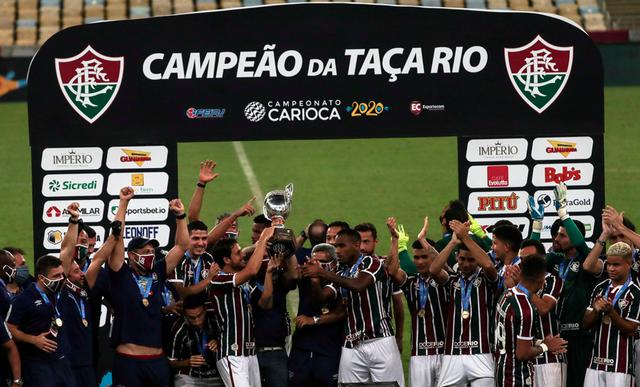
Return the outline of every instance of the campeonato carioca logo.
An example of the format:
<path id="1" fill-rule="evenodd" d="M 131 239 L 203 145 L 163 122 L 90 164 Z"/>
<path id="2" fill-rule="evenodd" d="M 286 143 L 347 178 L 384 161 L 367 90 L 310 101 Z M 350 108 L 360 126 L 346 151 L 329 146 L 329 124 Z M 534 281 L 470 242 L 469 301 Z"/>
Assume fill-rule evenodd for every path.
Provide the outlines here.
<path id="1" fill-rule="evenodd" d="M 561 93 L 566 84 L 571 72 L 573 57 L 573 46 L 563 47 L 553 45 L 545 41 L 539 34 L 533 41 L 521 47 L 504 49 L 506 67 L 511 81 L 516 91 L 525 102 L 538 113 L 542 113 L 554 102 Z"/>
<path id="2" fill-rule="evenodd" d="M 67 58 L 55 58 L 55 65 L 58 82 L 64 96 L 74 110 L 89 123 L 95 122 L 109 107 L 116 97 L 123 77 L 124 57 L 111 57 L 103 55 L 94 50 L 91 46 L 87 46 L 82 52 L 75 56 Z"/>

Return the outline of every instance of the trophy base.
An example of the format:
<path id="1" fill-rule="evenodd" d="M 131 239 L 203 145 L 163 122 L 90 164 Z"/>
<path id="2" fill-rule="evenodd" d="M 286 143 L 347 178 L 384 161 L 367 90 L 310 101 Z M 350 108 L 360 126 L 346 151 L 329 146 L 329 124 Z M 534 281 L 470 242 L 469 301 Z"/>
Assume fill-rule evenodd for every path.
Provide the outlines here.
<path id="1" fill-rule="evenodd" d="M 295 235 L 291 229 L 283 228 L 277 228 L 274 230 L 274 234 L 271 240 L 271 246 L 268 251 L 270 256 L 278 254 L 282 254 L 285 259 L 287 259 L 295 253 L 296 246 L 295 239 Z"/>

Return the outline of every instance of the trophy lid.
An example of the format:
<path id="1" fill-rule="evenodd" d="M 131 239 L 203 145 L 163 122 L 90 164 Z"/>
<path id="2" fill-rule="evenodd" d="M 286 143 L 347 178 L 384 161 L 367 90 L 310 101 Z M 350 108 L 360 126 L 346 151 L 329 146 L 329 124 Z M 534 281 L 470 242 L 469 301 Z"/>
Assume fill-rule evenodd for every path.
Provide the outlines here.
<path id="1" fill-rule="evenodd" d="M 268 192 L 265 196 L 263 207 L 263 214 L 268 220 L 272 220 L 273 217 L 280 217 L 286 220 L 289 215 L 292 206 L 293 184 L 289 182 L 284 190 L 276 190 Z"/>

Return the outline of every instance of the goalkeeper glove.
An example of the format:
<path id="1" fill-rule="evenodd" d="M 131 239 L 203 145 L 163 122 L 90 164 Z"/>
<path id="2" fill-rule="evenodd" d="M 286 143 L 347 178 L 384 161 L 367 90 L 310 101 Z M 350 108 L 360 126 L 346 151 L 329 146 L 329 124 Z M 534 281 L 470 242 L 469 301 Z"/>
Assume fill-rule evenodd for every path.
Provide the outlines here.
<path id="1" fill-rule="evenodd" d="M 472 214 L 468 214 L 468 218 L 470 222 L 470 232 L 479 238 L 482 239 L 487 236 L 484 230 L 480 224 L 470 215 Z"/>
<path id="2" fill-rule="evenodd" d="M 554 188 L 555 202 L 555 207 L 557 211 L 559 218 L 563 221 L 569 217 L 569 215 L 567 212 L 567 187 L 563 182 L 559 184 Z"/>
<path id="3" fill-rule="evenodd" d="M 398 225 L 397 230 L 399 236 L 398 243 L 398 252 L 407 251 L 408 249 L 408 243 L 410 239 L 409 235 L 405 230 L 402 224 Z"/>
<path id="4" fill-rule="evenodd" d="M 541 203 L 536 203 L 536 202 L 533 196 L 529 196 L 527 201 L 527 205 L 530 217 L 532 218 L 533 224 L 532 226 L 533 232 L 541 233 L 542 229 L 542 223 L 544 216 L 544 205 Z"/>

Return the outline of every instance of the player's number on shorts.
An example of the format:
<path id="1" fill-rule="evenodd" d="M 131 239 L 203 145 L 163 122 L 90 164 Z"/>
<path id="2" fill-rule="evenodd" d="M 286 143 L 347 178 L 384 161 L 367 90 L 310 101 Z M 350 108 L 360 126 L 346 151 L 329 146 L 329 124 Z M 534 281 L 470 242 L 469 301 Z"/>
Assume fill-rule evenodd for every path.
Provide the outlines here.
<path id="1" fill-rule="evenodd" d="M 495 337 L 496 343 L 496 348 L 499 348 L 499 353 L 501 354 L 505 354 L 506 352 L 505 348 L 506 346 L 505 341 L 506 343 L 506 331 L 503 323 L 499 321 L 496 327 Z"/>

